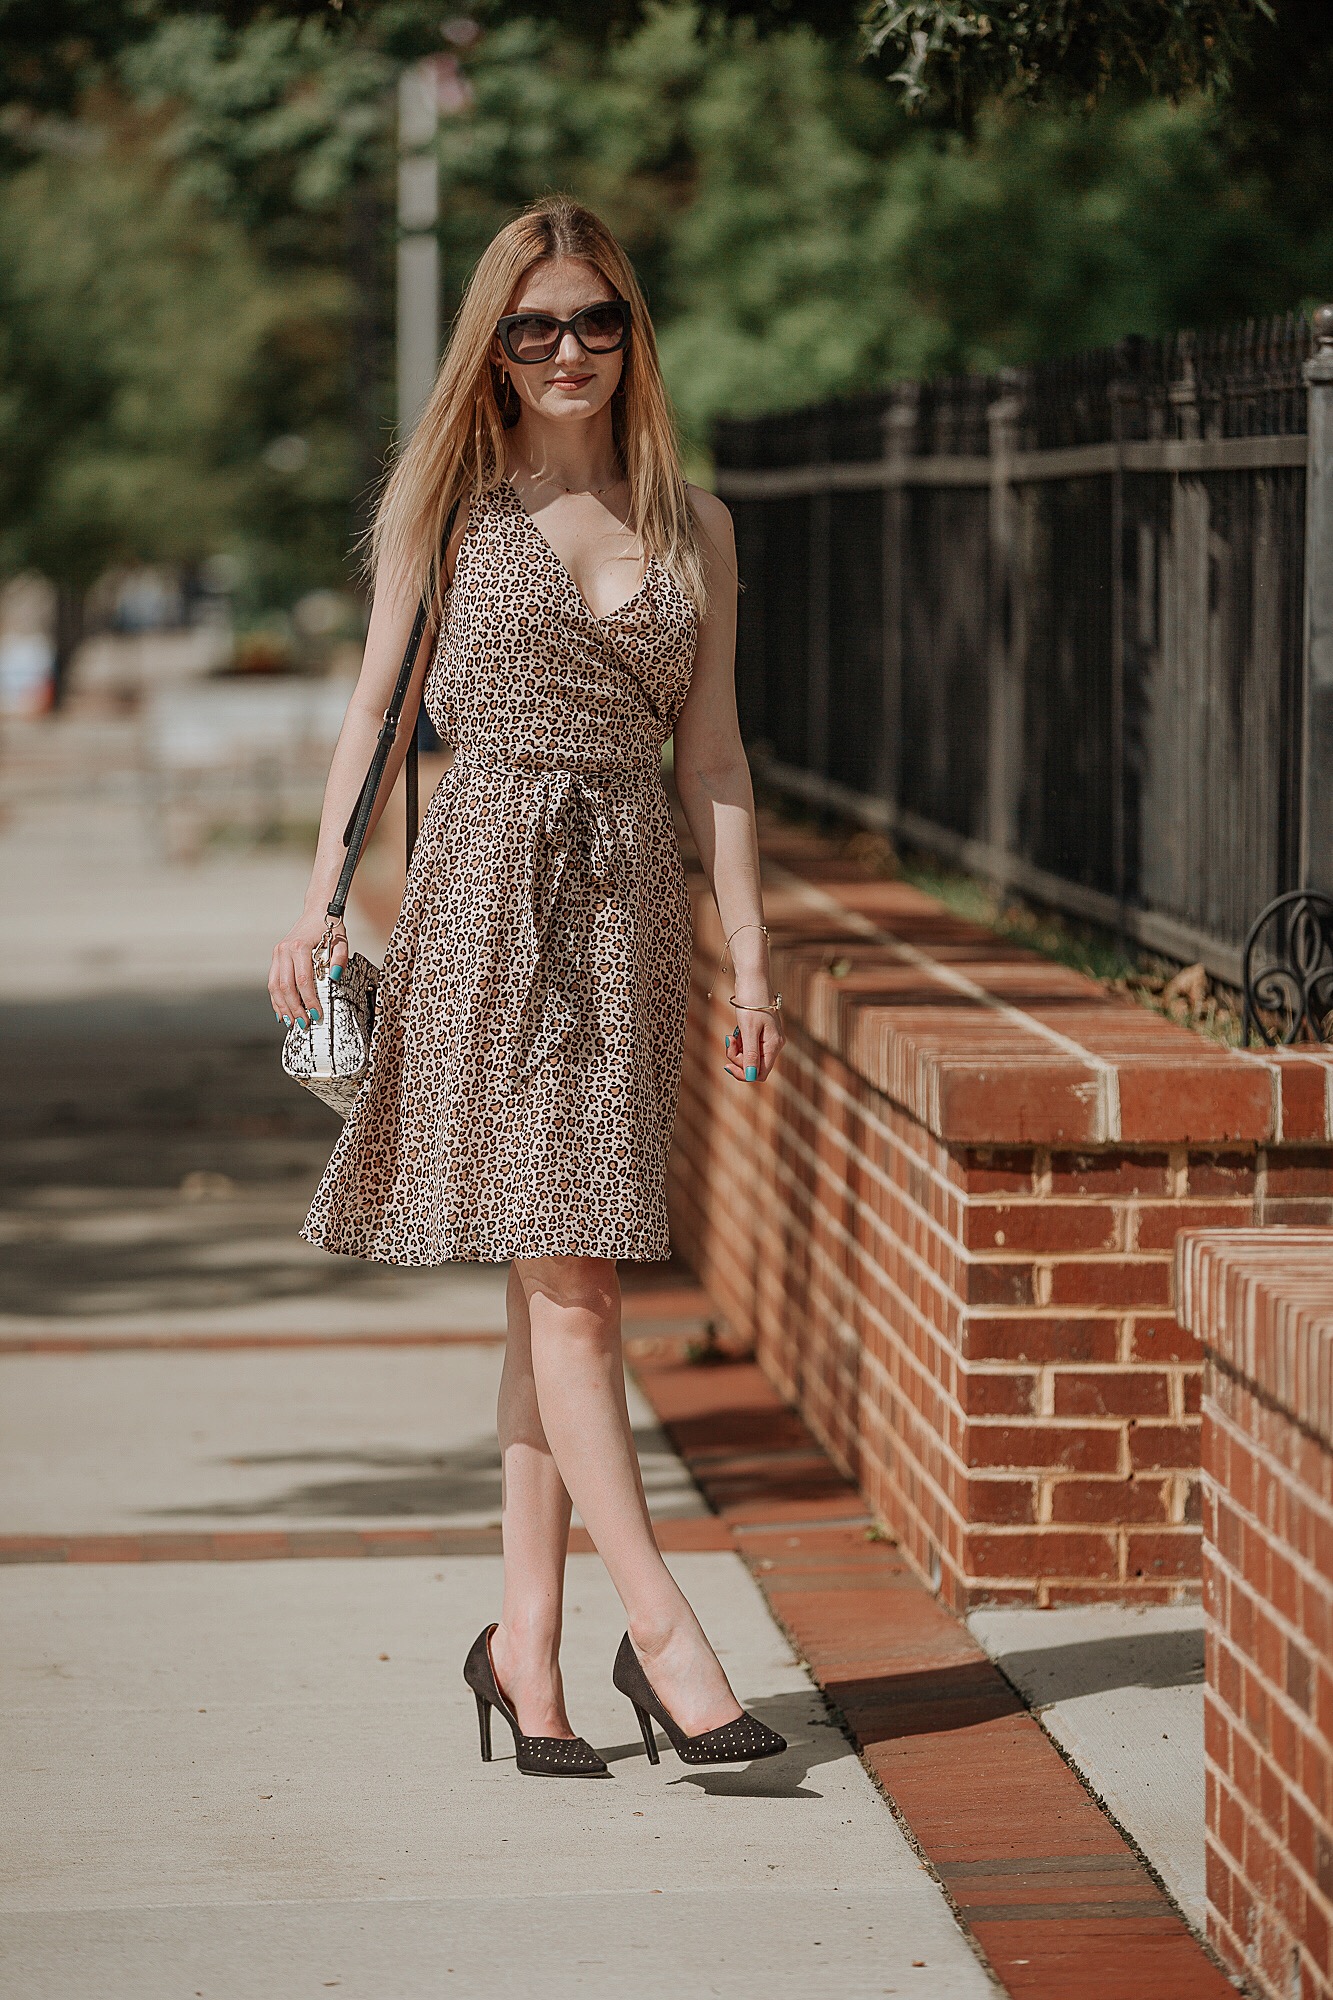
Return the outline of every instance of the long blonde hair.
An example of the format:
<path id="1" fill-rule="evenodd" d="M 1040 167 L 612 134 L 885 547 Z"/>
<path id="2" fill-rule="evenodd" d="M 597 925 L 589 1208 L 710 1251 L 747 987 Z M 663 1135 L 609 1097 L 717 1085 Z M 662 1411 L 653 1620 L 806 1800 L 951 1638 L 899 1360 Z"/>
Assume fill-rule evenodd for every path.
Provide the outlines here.
<path id="1" fill-rule="evenodd" d="M 707 600 L 698 525 L 688 499 L 673 417 L 661 374 L 652 322 L 629 260 L 605 224 L 593 212 L 564 196 L 541 199 L 501 229 L 480 258 L 461 302 L 454 329 L 426 405 L 385 486 L 369 538 L 369 568 L 373 577 L 387 569 L 440 606 L 443 590 L 441 559 L 445 525 L 455 504 L 494 489 L 504 476 L 506 424 L 498 400 L 498 374 L 492 359 L 496 324 L 532 267 L 547 259 L 572 258 L 588 264 L 631 308 L 632 330 L 613 407 L 614 440 L 630 496 L 628 523 L 644 550 L 668 570 L 702 615 Z"/>

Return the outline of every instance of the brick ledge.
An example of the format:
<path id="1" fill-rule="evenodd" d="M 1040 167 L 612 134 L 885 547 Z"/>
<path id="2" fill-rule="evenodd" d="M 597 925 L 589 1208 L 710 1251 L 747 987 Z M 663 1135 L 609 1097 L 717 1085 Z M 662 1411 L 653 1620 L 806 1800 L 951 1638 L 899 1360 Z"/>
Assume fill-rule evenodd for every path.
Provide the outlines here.
<path id="1" fill-rule="evenodd" d="M 1333 1448 L 1333 1228 L 1272 1227 L 1183 1234 L 1177 1247 L 1177 1285 L 1180 1321 L 1203 1343 L 1204 1350 L 1323 1443 Z"/>
<path id="2" fill-rule="evenodd" d="M 1333 1140 L 1333 1050 L 1250 1053 L 1228 1050 L 1129 1002 L 1118 1002 L 1090 979 L 958 918 L 937 901 L 901 882 L 861 879 L 824 842 L 766 823 L 761 840 L 775 971 L 791 1019 L 946 1144 L 1056 1147 L 1323 1144 Z M 711 985 L 723 937 L 710 897 L 700 892 L 695 911 L 700 988 Z"/>

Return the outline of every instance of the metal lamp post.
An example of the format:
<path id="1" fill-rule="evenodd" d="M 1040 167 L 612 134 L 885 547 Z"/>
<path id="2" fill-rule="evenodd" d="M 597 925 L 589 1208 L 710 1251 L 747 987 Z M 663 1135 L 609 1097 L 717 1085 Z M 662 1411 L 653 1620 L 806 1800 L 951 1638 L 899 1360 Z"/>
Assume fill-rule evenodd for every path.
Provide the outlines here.
<path id="1" fill-rule="evenodd" d="M 435 59 L 427 59 L 404 71 L 398 85 L 397 401 L 397 426 L 400 445 L 417 422 L 433 382 L 439 354 L 440 318 L 440 267 L 436 231 L 439 215 L 439 184 L 435 145 L 439 119 L 439 100 Z"/>

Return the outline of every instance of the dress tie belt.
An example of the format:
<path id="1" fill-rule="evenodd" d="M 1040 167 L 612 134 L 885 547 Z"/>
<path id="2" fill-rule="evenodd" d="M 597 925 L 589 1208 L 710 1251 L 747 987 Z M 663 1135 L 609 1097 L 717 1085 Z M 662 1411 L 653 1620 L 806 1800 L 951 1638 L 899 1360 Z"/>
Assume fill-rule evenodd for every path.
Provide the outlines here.
<path id="1" fill-rule="evenodd" d="M 624 852 L 604 793 L 608 783 L 654 775 L 657 765 L 623 766 L 602 770 L 522 765 L 460 751 L 455 767 L 521 777 L 532 801 L 523 848 L 513 1002 L 501 1030 L 509 1075 L 516 1084 L 531 1076 L 587 1019 L 586 989 L 594 969 L 583 965 L 576 939 L 566 938 L 563 952 L 554 931 L 561 889 L 573 872 L 596 884 L 605 896 L 623 896 L 627 886 Z"/>

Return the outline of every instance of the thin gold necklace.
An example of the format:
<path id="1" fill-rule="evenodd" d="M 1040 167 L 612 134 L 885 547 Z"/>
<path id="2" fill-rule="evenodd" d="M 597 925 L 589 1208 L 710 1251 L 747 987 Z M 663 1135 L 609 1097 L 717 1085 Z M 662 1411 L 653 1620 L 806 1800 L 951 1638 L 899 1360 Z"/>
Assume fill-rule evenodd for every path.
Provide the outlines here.
<path id="1" fill-rule="evenodd" d="M 566 496 L 575 495 L 582 497 L 599 497 L 604 493 L 623 482 L 624 474 L 618 474 L 610 481 L 595 489 L 572 489 L 551 475 L 538 475 L 532 472 L 530 468 L 524 468 L 529 478 L 535 484 L 546 483 L 556 485 Z"/>

